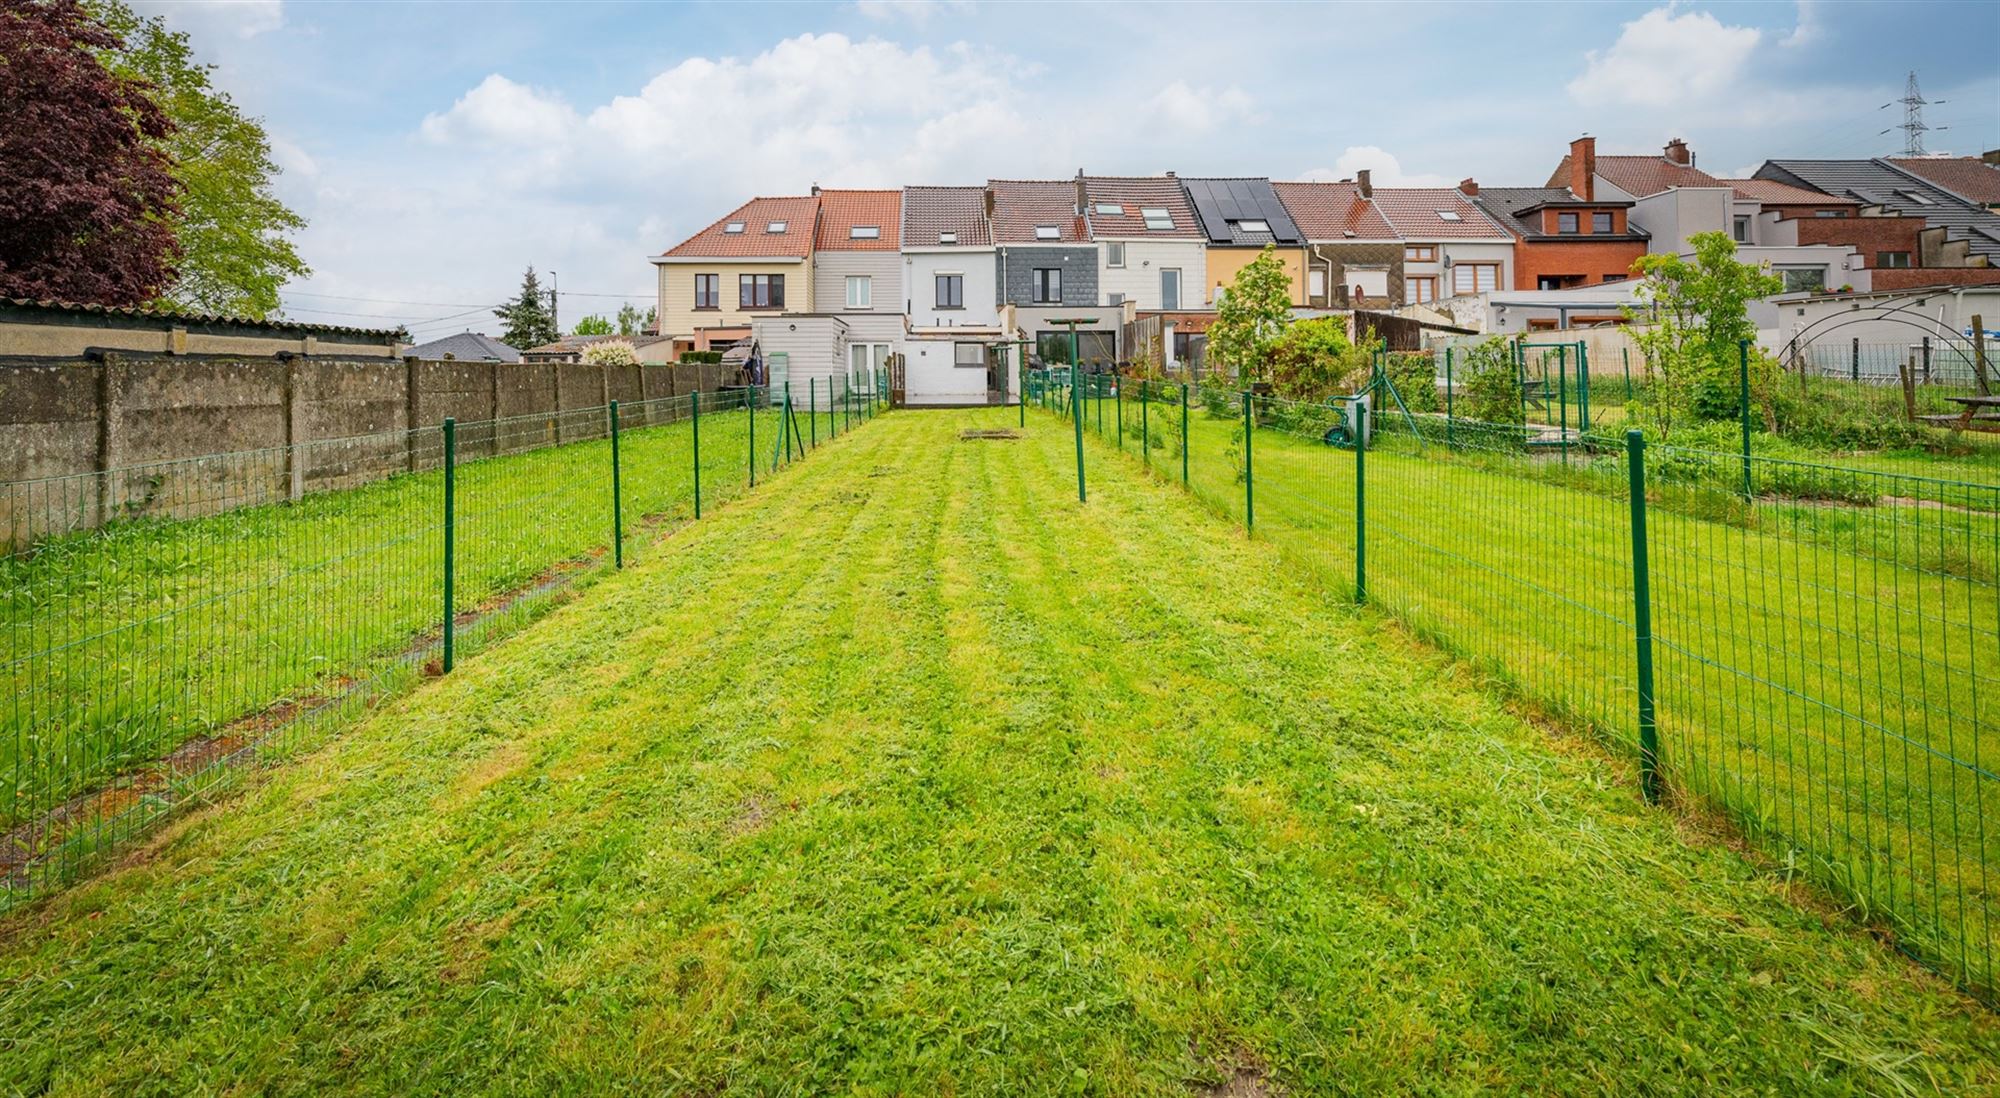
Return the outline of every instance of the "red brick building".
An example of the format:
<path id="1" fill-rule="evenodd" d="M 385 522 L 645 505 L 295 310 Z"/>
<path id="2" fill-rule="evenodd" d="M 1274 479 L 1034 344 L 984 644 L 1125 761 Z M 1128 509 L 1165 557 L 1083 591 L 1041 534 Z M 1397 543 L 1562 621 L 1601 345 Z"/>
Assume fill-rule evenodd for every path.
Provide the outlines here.
<path id="1" fill-rule="evenodd" d="M 1572 145 L 1568 185 L 1531 188 L 1480 188 L 1472 179 L 1460 183 L 1461 191 L 1516 237 L 1514 290 L 1561 289 L 1620 281 L 1631 276 L 1631 265 L 1647 252 L 1650 235 L 1629 220 L 1633 201 L 1598 197 L 1595 186 L 1596 168 L 1593 139 L 1586 138 Z"/>

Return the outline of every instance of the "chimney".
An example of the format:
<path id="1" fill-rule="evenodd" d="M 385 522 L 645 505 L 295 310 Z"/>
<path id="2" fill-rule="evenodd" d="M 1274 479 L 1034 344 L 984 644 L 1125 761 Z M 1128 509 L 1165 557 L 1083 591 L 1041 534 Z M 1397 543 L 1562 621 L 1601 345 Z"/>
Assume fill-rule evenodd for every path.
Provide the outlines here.
<path id="1" fill-rule="evenodd" d="M 1361 197 L 1365 198 L 1372 198 L 1371 169 L 1361 169 L 1356 172 L 1356 181 Z"/>
<path id="2" fill-rule="evenodd" d="M 810 194 L 815 197 L 821 195 L 821 187 L 816 182 L 812 184 Z"/>
<path id="3" fill-rule="evenodd" d="M 1088 205 L 1087 200 L 1085 181 L 1083 170 L 1079 168 L 1075 182 L 1075 214 L 1080 217 L 1084 215 Z"/>
<path id="4" fill-rule="evenodd" d="M 1479 191 L 1479 187 L 1475 179 L 1471 178 L 1462 179 L 1458 186 L 1459 191 L 1469 197 L 1474 197 L 1478 195 Z"/>
<path id="5" fill-rule="evenodd" d="M 1683 139 L 1677 137 L 1669 141 L 1664 148 L 1664 156 L 1667 161 L 1676 165 L 1691 166 L 1693 161 L 1691 152 Z"/>
<path id="6" fill-rule="evenodd" d="M 1595 153 L 1595 138 L 1587 135 L 1572 141 L 1570 145 L 1570 171 L 1569 188 L 1576 198 L 1586 201 L 1594 200 Z"/>
<path id="7" fill-rule="evenodd" d="M 996 205 L 995 194 L 994 190 L 989 186 L 984 191 L 983 196 L 984 214 L 989 221 L 994 217 Z"/>

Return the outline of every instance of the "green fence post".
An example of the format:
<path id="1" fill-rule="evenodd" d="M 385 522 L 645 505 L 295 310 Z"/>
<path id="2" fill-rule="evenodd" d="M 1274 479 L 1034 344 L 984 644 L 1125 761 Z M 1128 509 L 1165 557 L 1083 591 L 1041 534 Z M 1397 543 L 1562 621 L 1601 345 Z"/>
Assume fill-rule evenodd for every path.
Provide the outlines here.
<path id="1" fill-rule="evenodd" d="M 1453 438 L 1454 404 L 1454 397 L 1455 385 L 1453 371 L 1453 348 L 1448 346 L 1445 350 L 1445 360 L 1447 376 L 1447 390 L 1446 394 L 1447 412 L 1447 449 L 1455 448 Z"/>
<path id="2" fill-rule="evenodd" d="M 1070 366 L 1070 424 L 1076 428 L 1076 502 L 1086 502 L 1084 495 L 1084 411 L 1076 405 L 1076 366 Z"/>
<path id="3" fill-rule="evenodd" d="M 1183 381 L 1180 386 L 1181 394 L 1180 408 L 1181 414 L 1182 448 L 1182 469 L 1184 490 L 1189 487 L 1189 455 L 1191 448 L 1191 439 L 1189 435 L 1189 384 Z"/>
<path id="4" fill-rule="evenodd" d="M 1252 447 L 1253 419 L 1251 391 L 1245 390 L 1242 395 L 1244 440 L 1244 471 L 1246 514 L 1246 536 L 1254 536 L 1254 468 Z"/>
<path id="5" fill-rule="evenodd" d="M 744 396 L 748 420 L 748 487 L 755 488 L 756 453 L 755 428 L 755 386 L 745 386 Z"/>
<path id="6" fill-rule="evenodd" d="M 1739 340 L 1739 370 L 1740 374 L 1739 397 L 1741 424 L 1741 463 L 1743 496 L 1747 500 L 1752 499 L 1751 444 L 1751 428 L 1748 362 L 1748 340 Z"/>
<path id="7" fill-rule="evenodd" d="M 1629 358 L 1629 347 L 1621 348 L 1626 396 L 1628 402 L 1633 399 L 1633 392 L 1631 380 Z"/>
<path id="8" fill-rule="evenodd" d="M 700 391 L 697 389 L 690 394 L 690 405 L 692 433 L 694 514 L 698 520 L 702 515 L 701 497 L 701 472 L 699 422 L 699 403 Z"/>
<path id="9" fill-rule="evenodd" d="M 1658 768 L 1658 747 L 1650 609 L 1649 558 L 1646 512 L 1644 457 L 1645 444 L 1641 430 L 1629 429 L 1627 433 L 1630 504 L 1633 553 L 1633 571 L 1640 759 L 1642 790 L 1648 803 L 1657 803 L 1660 795 Z"/>
<path id="10" fill-rule="evenodd" d="M 1122 375 L 1113 373 L 1115 412 L 1117 420 L 1117 444 L 1122 453 L 1123 447 L 1123 422 L 1122 405 L 1123 383 Z"/>
<path id="11" fill-rule="evenodd" d="M 1025 428 L 1025 411 L 1028 395 L 1025 356 L 1019 354 L 1019 348 L 1015 347 L 1017 385 L 1017 404 L 1020 427 Z"/>
<path id="12" fill-rule="evenodd" d="M 1578 340 L 1577 345 L 1578 388 L 1580 399 L 1580 431 L 1586 434 L 1591 430 L 1590 415 L 1590 377 L 1586 341 Z"/>
<path id="13" fill-rule="evenodd" d="M 1142 457 L 1146 464 L 1150 468 L 1149 389 L 1149 382 L 1142 379 L 1139 396 L 1142 412 Z"/>
<path id="14" fill-rule="evenodd" d="M 792 404 L 790 396 L 789 379 L 783 383 L 783 399 L 781 411 L 781 433 L 783 461 L 787 464 L 791 463 L 793 447 L 796 441 L 792 417 Z"/>
<path id="15" fill-rule="evenodd" d="M 443 569 L 442 583 L 443 609 L 441 668 L 446 674 L 453 669 L 455 653 L 455 419 L 447 416 L 442 425 L 444 483 L 443 488 L 443 527 L 442 531 Z"/>
<path id="16" fill-rule="evenodd" d="M 1567 375 L 1567 345 L 1558 345 L 1558 358 L 1559 445 L 1563 464 L 1568 465 Z"/>
<path id="17" fill-rule="evenodd" d="M 1356 458 L 1355 505 L 1356 516 L 1355 585 L 1355 601 L 1357 605 L 1365 604 L 1367 597 L 1366 581 L 1365 456 L 1369 434 L 1362 397 L 1358 396 L 1352 400 L 1352 421 L 1350 433 L 1353 437 Z"/>
<path id="18" fill-rule="evenodd" d="M 812 447 L 816 449 L 817 443 L 817 412 L 816 389 L 816 378 L 809 378 L 809 433 Z"/>
<path id="19" fill-rule="evenodd" d="M 622 569 L 622 495 L 621 472 L 619 405 L 615 400 L 609 403 L 608 412 L 611 446 L 611 481 L 613 500 L 614 550 L 614 566 Z"/>

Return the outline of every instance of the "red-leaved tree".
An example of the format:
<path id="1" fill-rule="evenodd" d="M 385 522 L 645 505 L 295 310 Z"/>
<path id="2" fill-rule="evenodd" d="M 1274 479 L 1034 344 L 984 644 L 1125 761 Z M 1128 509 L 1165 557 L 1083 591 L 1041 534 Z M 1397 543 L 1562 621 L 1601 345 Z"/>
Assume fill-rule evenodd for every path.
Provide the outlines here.
<path id="1" fill-rule="evenodd" d="M 140 83 L 113 76 L 91 51 L 117 48 L 121 44 L 73 0 L 8 0 L 0 5 L 0 175 L 0 297 L 52 298 L 110 305 L 143 304 L 173 282 L 177 249 L 170 219 L 176 208 L 176 185 L 156 140 L 171 131 L 171 124 Z"/>

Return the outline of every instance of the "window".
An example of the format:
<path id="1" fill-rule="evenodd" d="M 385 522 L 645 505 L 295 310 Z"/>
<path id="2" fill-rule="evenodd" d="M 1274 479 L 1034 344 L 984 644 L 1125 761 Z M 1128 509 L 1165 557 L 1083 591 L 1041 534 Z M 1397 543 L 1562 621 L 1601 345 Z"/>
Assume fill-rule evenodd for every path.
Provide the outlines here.
<path id="1" fill-rule="evenodd" d="M 1325 296 L 1326 278 L 1327 271 L 1318 268 L 1308 271 L 1308 295 L 1313 298 L 1321 298 Z"/>
<path id="2" fill-rule="evenodd" d="M 739 308 L 782 308 L 784 304 L 784 275 L 750 275 L 739 275 Z"/>
<path id="3" fill-rule="evenodd" d="M 1405 278 L 1405 303 L 1425 303 L 1436 299 L 1437 279 L 1433 276 L 1418 276 Z"/>
<path id="4" fill-rule="evenodd" d="M 719 309 L 719 274 L 695 274 L 694 309 Z"/>
<path id="5" fill-rule="evenodd" d="M 1823 265 L 1811 267 L 1776 267 L 1773 272 L 1781 277 L 1784 284 L 1782 293 L 1823 290 L 1825 286 L 1826 269 Z"/>
<path id="6" fill-rule="evenodd" d="M 1112 242 L 1106 244 L 1106 266 L 1113 268 L 1123 268 L 1125 264 L 1125 245 L 1120 242 Z"/>
<path id="7" fill-rule="evenodd" d="M 847 276 L 845 280 L 846 298 L 846 306 L 850 309 L 872 309 L 872 276 Z"/>
<path id="8" fill-rule="evenodd" d="M 1054 225 L 1037 225 L 1034 234 L 1037 240 L 1060 240 L 1060 228 Z"/>
<path id="9" fill-rule="evenodd" d="M 963 296 L 963 275 L 956 273 L 940 273 L 935 276 L 935 306 L 939 309 L 960 309 L 964 307 Z"/>
<path id="10" fill-rule="evenodd" d="M 851 226 L 850 231 L 850 239 L 861 240 L 870 240 L 879 239 L 881 231 L 879 226 Z"/>
<path id="11" fill-rule="evenodd" d="M 1614 232 L 1614 215 L 1607 211 L 1592 212 L 1592 234 L 1606 234 Z"/>
<path id="12" fill-rule="evenodd" d="M 1738 243 L 1748 243 L 1750 239 L 1750 228 L 1752 218 L 1748 215 L 1734 215 L 1732 229 L 1732 239 Z"/>
<path id="13" fill-rule="evenodd" d="M 1181 269 L 1162 269 L 1160 273 L 1161 281 L 1161 309 L 1166 310 L 1176 310 L 1180 309 Z"/>
<path id="14" fill-rule="evenodd" d="M 1879 268 L 1911 268 L 1911 253 L 1907 251 L 1886 251 L 1877 253 L 1875 265 Z"/>
<path id="15" fill-rule="evenodd" d="M 776 235 L 786 233 L 788 226 L 788 222 L 783 220 L 770 221 L 767 225 L 767 233 Z"/>
<path id="16" fill-rule="evenodd" d="M 985 369 L 988 364 L 987 348 L 984 344 L 959 342 L 954 344 L 954 365 L 958 368 L 972 368 Z"/>
<path id="17" fill-rule="evenodd" d="M 1426 262 L 1434 262 L 1436 258 L 1435 245 L 1412 245 L 1406 247 L 1405 261 Z"/>
<path id="18" fill-rule="evenodd" d="M 1118 292 L 1112 292 L 1107 295 L 1107 304 L 1113 307 L 1122 306 L 1125 294 Z"/>
<path id="19" fill-rule="evenodd" d="M 939 234 L 939 245 L 955 245 L 957 242 L 957 235 L 955 231 L 941 231 Z"/>
<path id="20" fill-rule="evenodd" d="M 1933 199 L 1926 194 L 1917 191 L 1904 189 L 1895 191 L 1896 194 L 1911 202 L 1922 205 L 1930 205 L 1935 204 Z"/>
<path id="21" fill-rule="evenodd" d="M 1141 207 L 1141 213 L 1145 226 L 1149 230 L 1172 230 L 1174 226 L 1170 211 L 1165 208 L 1157 207 Z"/>
<path id="22" fill-rule="evenodd" d="M 1452 288 L 1454 295 L 1491 292 L 1497 289 L 1499 264 L 1493 263 L 1458 263 L 1453 267 Z"/>
<path id="23" fill-rule="evenodd" d="M 1441 220 L 1449 222 L 1458 222 L 1462 220 L 1461 216 L 1457 212 L 1449 210 L 1436 210 L 1435 213 Z"/>
<path id="24" fill-rule="evenodd" d="M 1061 300 L 1061 270 L 1057 268 L 1037 268 L 1032 271 L 1032 299 L 1035 304 L 1059 304 Z"/>
<path id="25" fill-rule="evenodd" d="M 1844 212 L 1837 210 L 1816 210 L 1813 217 L 1820 218 L 1839 218 L 1845 216 Z"/>
<path id="26" fill-rule="evenodd" d="M 1271 233 L 1268 221 L 1260 219 L 1247 219 L 1232 223 L 1237 231 L 1248 233 Z"/>
<path id="27" fill-rule="evenodd" d="M 745 223 L 741 221 L 731 221 L 725 224 L 724 231 L 727 234 L 742 234 L 745 230 Z"/>
<path id="28" fill-rule="evenodd" d="M 1124 211 L 1122 205 L 1117 203 L 1098 203 L 1094 205 L 1095 214 L 1107 216 L 1122 216 Z"/>
<path id="29" fill-rule="evenodd" d="M 1580 215 L 1576 212 L 1558 212 L 1558 233 L 1573 234 L 1580 231 Z"/>

